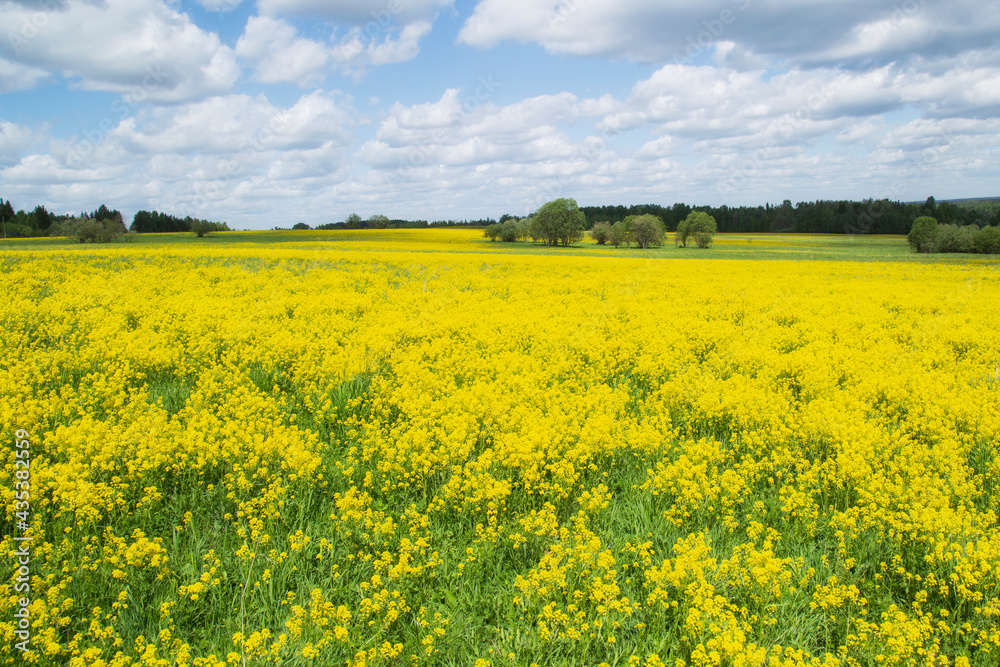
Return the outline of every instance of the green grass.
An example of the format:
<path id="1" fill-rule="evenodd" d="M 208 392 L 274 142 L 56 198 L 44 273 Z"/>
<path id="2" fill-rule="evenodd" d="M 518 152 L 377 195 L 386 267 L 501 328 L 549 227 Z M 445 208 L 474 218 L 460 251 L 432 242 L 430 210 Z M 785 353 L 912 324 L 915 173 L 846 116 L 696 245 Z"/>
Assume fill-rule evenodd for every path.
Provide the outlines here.
<path id="1" fill-rule="evenodd" d="M 705 249 L 675 247 L 670 233 L 662 247 L 649 249 L 597 246 L 589 237 L 570 247 L 551 247 L 531 242 L 506 243 L 488 241 L 477 228 L 431 228 L 418 230 L 255 231 L 218 233 L 202 238 L 186 233 L 152 234 L 139 235 L 129 244 L 83 245 L 66 238 L 0 239 L 0 250 L 38 250 L 62 248 L 85 252 L 93 248 L 113 248 L 131 245 L 148 247 L 181 246 L 220 247 L 275 245 L 293 245 L 298 249 L 357 251 L 377 250 L 382 251 L 576 255 L 612 257 L 679 259 L 712 259 L 826 261 L 879 261 L 929 263 L 996 263 L 1000 256 L 947 254 L 921 255 L 911 251 L 904 236 L 874 235 L 766 234 L 718 234 L 711 248 Z"/>

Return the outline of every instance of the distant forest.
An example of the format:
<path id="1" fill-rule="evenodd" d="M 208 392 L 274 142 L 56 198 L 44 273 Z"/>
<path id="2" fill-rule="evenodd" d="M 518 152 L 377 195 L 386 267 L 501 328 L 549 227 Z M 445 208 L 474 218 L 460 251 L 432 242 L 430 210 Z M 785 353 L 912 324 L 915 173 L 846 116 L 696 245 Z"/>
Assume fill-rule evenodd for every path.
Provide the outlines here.
<path id="1" fill-rule="evenodd" d="M 907 234 L 916 218 L 925 215 L 933 217 L 941 224 L 969 225 L 974 224 L 978 226 L 995 225 L 1000 221 L 1000 200 L 973 200 L 958 202 L 937 202 L 932 196 L 923 203 L 905 203 L 886 200 L 876 201 L 827 201 L 801 202 L 794 206 L 787 200 L 780 205 L 728 207 L 690 206 L 680 203 L 667 207 L 652 204 L 628 206 L 581 206 L 580 210 L 585 214 L 588 228 L 598 221 L 616 222 L 630 215 L 654 214 L 663 220 L 668 231 L 674 231 L 680 221 L 685 219 L 692 210 L 704 211 L 716 219 L 719 233 L 753 233 L 786 232 L 836 234 Z"/>
<path id="2" fill-rule="evenodd" d="M 22 209 L 15 212 L 9 200 L 0 199 L 0 224 L 2 228 L 3 237 L 22 237 L 63 236 L 72 235 L 72 230 L 82 221 L 90 220 L 99 222 L 110 221 L 121 227 L 125 233 L 125 221 L 121 212 L 110 208 L 103 204 L 92 212 L 84 211 L 77 215 L 72 214 L 60 215 L 51 213 L 42 205 L 37 205 L 29 213 Z M 138 233 L 184 232 L 196 231 L 207 226 L 212 231 L 230 231 L 227 223 L 215 223 L 188 216 L 183 218 L 160 212 L 143 210 L 136 213 L 127 230 Z"/>
<path id="3" fill-rule="evenodd" d="M 788 199 L 779 205 L 727 207 L 692 206 L 682 203 L 665 206 L 654 204 L 631 205 L 581 206 L 588 230 L 597 222 L 605 221 L 613 224 L 631 215 L 653 214 L 660 217 L 669 232 L 693 210 L 704 211 L 716 219 L 719 233 L 763 233 L 786 232 L 841 234 L 907 234 L 916 218 L 924 215 L 934 217 L 940 224 L 988 226 L 1000 224 L 1000 199 L 965 200 L 939 203 L 931 196 L 922 203 L 882 200 L 801 202 L 793 206 Z M 125 225 L 121 213 L 102 204 L 98 209 L 76 215 L 55 215 L 40 204 L 30 211 L 14 210 L 10 202 L 0 199 L 0 223 L 5 237 L 50 236 L 63 235 L 72 222 L 88 219 L 100 221 L 107 219 Z M 373 215 L 365 221 L 353 213 L 346 221 L 318 225 L 315 229 L 370 229 L 460 226 L 485 226 L 519 217 L 508 214 L 502 215 L 498 219 L 415 221 L 388 218 L 382 215 Z M 165 213 L 144 210 L 136 213 L 127 229 L 140 233 L 190 232 L 203 223 L 221 231 L 230 229 L 225 223 L 209 223 L 190 216 L 180 217 Z M 299 222 L 293 229 L 310 229 L 308 225 Z"/>
<path id="4" fill-rule="evenodd" d="M 936 218 L 940 224 L 988 226 L 1000 223 L 1000 199 L 972 200 L 938 203 L 933 196 L 922 203 L 882 200 L 801 202 L 794 206 L 787 200 L 779 205 L 729 207 L 691 206 L 679 202 L 670 207 L 654 204 L 633 205 L 579 206 L 585 217 L 588 230 L 597 222 L 605 221 L 612 224 L 632 215 L 652 214 L 662 218 L 667 231 L 674 231 L 680 221 L 685 219 L 692 210 L 704 211 L 716 219 L 719 233 L 765 233 L 788 232 L 838 234 L 889 234 L 906 235 L 917 217 L 926 215 Z M 497 219 L 422 221 L 389 219 L 384 216 L 373 216 L 366 221 L 353 214 L 345 221 L 320 225 L 315 229 L 368 229 L 452 226 L 485 226 L 519 218 L 506 213 Z M 300 223 L 294 228 L 309 229 L 308 225 Z"/>

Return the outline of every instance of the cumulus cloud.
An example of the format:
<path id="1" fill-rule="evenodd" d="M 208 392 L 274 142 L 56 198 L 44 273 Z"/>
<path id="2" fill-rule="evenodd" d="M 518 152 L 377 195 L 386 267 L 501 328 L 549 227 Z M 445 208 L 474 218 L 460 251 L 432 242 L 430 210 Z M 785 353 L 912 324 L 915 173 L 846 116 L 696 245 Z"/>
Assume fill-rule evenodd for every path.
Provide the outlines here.
<path id="1" fill-rule="evenodd" d="M 158 109 L 144 119 L 130 118 L 123 121 L 109 137 L 120 141 L 134 151 L 150 154 L 176 153 L 227 154 L 250 150 L 259 152 L 312 148 L 331 142 L 341 145 L 350 143 L 355 111 L 349 103 L 338 101 L 334 95 L 319 90 L 302 97 L 290 108 L 275 107 L 264 96 L 234 95 L 214 98 L 177 108 Z"/>
<path id="2" fill-rule="evenodd" d="M 295 27 L 283 20 L 268 17 L 254 16 L 249 19 L 244 32 L 237 43 L 235 51 L 239 56 L 256 62 L 256 79 L 265 83 L 294 83 L 301 86 L 308 86 L 323 80 L 330 57 L 329 49 L 319 42 L 298 36 Z"/>
<path id="3" fill-rule="evenodd" d="M 28 66 L 15 62 L 0 57 L 0 94 L 32 88 L 49 75 L 45 69 Z"/>
<path id="4" fill-rule="evenodd" d="M 0 165 L 5 165 L 16 163 L 20 157 L 36 140 L 36 133 L 26 127 L 17 124 L 4 121 L 0 121 Z"/>
<path id="5" fill-rule="evenodd" d="M 230 12 L 241 4 L 242 0 L 196 0 L 201 6 L 210 11 L 221 12 Z"/>
<path id="6" fill-rule="evenodd" d="M 57 72 L 75 81 L 81 89 L 126 93 L 141 87 L 147 100 L 174 103 L 230 91 L 239 76 L 239 68 L 231 49 L 221 43 L 217 35 L 204 31 L 164 0 L 104 0 L 100 2 L 68 0 L 57 9 L 47 10 L 48 5 L 30 7 L 8 0 L 0 4 L 0 9 L 9 25 L 22 27 L 12 32 L 13 37 L 0 44 L 4 57 L 33 72 Z"/>
<path id="7" fill-rule="evenodd" d="M 274 16 L 279 15 L 326 20 L 349 25 L 362 26 L 372 21 L 382 25 L 392 22 L 404 25 L 430 19 L 441 9 L 452 5 L 455 0 L 258 0 L 257 5 L 260 14 Z"/>
<path id="8" fill-rule="evenodd" d="M 646 63 L 694 62 L 698 57 L 722 51 L 734 65 L 751 53 L 750 67 L 760 63 L 759 56 L 801 65 L 881 65 L 896 60 L 907 60 L 917 53 L 940 57 L 967 49 L 996 47 L 1000 33 L 1000 11 L 994 4 L 969 0 L 906 0 L 879 8 L 864 0 L 845 0 L 835 3 L 805 3 L 783 0 L 761 3 L 750 0 L 729 0 L 708 4 L 691 0 L 656 4 L 639 0 L 480 0 L 459 34 L 459 42 L 488 49 L 505 40 L 539 44 L 550 52 L 586 56 L 622 57 Z"/>

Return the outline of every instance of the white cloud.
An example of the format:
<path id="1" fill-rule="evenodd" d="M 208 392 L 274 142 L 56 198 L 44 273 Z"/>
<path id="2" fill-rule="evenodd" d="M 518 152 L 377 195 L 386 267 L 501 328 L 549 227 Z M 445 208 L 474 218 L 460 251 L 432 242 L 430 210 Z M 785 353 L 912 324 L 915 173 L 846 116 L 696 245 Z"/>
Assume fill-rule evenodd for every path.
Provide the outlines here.
<path id="1" fill-rule="evenodd" d="M 1000 12 L 994 4 L 969 0 L 911 0 L 877 8 L 866 0 L 805 3 L 794 0 L 775 0 L 765 3 L 750 0 L 727 0 L 709 5 L 692 0 L 665 3 L 642 0 L 480 0 L 459 34 L 459 42 L 488 49 L 505 40 L 539 44 L 550 52 L 584 56 L 623 57 L 645 63 L 690 62 L 702 55 L 720 51 L 730 57 L 728 64 L 736 67 L 738 59 L 754 53 L 747 66 L 757 67 L 760 55 L 797 64 L 824 65 L 833 63 L 908 60 L 916 52 L 941 55 L 973 48 L 995 47 L 1000 28 Z"/>
<path id="2" fill-rule="evenodd" d="M 249 18 L 245 31 L 237 43 L 235 51 L 239 56 L 256 62 L 256 79 L 265 83 L 294 83 L 301 86 L 308 86 L 323 80 L 330 57 L 329 49 L 318 42 L 297 36 L 295 27 L 283 20 L 266 17 L 255 16 Z"/>
<path id="3" fill-rule="evenodd" d="M 43 69 L 29 66 L 0 57 L 0 94 L 33 88 L 43 79 L 48 76 L 48 72 Z"/>
<path id="4" fill-rule="evenodd" d="M 391 40 L 388 35 L 381 43 L 372 42 L 367 49 L 368 60 L 373 65 L 377 66 L 408 61 L 416 57 L 419 52 L 419 40 L 431 32 L 432 25 L 430 21 L 418 21 L 408 25 L 401 31 L 397 40 Z"/>
<path id="5" fill-rule="evenodd" d="M 141 91 L 144 99 L 165 102 L 178 102 L 226 92 L 232 88 L 240 74 L 233 52 L 214 34 L 205 32 L 163 0 L 106 0 L 102 2 L 68 1 L 61 11 L 43 12 L 7 0 L 0 5 L 0 12 L 11 25 L 33 26 L 33 30 L 20 29 L 16 43 L 8 40 L 0 46 L 9 58 L 32 70 L 59 72 L 65 77 L 77 79 L 81 89 L 126 93 Z"/>
<path id="6" fill-rule="evenodd" d="M 230 12 L 241 4 L 242 0 L 196 0 L 201 6 L 210 11 L 221 12 Z"/>
<path id="7" fill-rule="evenodd" d="M 0 165 L 6 165 L 16 163 L 20 157 L 36 140 L 36 133 L 23 126 L 0 120 Z"/>
<path id="8" fill-rule="evenodd" d="M 333 21 L 338 23 L 366 27 L 371 31 L 377 27 L 383 29 L 392 23 L 405 25 L 419 21 L 431 19 L 441 8 L 451 6 L 455 0 L 258 0 L 257 5 L 259 12 L 264 15 L 276 16 L 280 15 Z M 374 22 L 375 28 L 368 25 Z"/>
<path id="9" fill-rule="evenodd" d="M 230 154 L 245 151 L 266 152 L 317 147 L 332 141 L 340 146 L 350 142 L 355 112 L 348 102 L 339 102 L 333 95 L 318 90 L 301 98 L 288 109 L 274 106 L 262 96 L 234 95 L 213 98 L 182 107 L 158 109 L 143 119 L 131 118 L 125 120 L 109 136 L 136 152 L 151 154 L 171 153 Z"/>

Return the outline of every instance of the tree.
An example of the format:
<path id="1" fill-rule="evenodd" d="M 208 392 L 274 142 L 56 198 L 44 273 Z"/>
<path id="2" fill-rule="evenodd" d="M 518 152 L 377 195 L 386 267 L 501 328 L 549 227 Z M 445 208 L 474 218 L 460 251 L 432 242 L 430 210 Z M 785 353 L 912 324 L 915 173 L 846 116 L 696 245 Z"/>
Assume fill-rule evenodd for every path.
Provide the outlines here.
<path id="1" fill-rule="evenodd" d="M 963 226 L 944 224 L 939 226 L 938 233 L 930 252 L 953 253 L 974 253 L 974 230 L 978 232 L 978 227 L 973 225 Z"/>
<path id="2" fill-rule="evenodd" d="M 693 238 L 700 249 L 709 247 L 717 230 L 717 224 L 715 218 L 702 211 L 692 211 L 678 226 L 675 236 L 675 245 L 679 243 L 685 248 L 688 239 Z"/>
<path id="3" fill-rule="evenodd" d="M 907 238 L 910 246 L 916 252 L 928 253 L 932 251 L 937 240 L 940 230 L 937 220 L 929 216 L 920 216 L 914 220 Z"/>
<path id="4" fill-rule="evenodd" d="M 61 235 L 68 235 L 74 238 L 80 243 L 108 243 L 121 240 L 128 233 L 120 218 L 107 218 L 100 220 L 82 217 L 73 219 L 56 227 L 56 234 Z"/>
<path id="5" fill-rule="evenodd" d="M 350 214 L 345 222 L 346 229 L 360 229 L 364 227 L 364 222 L 360 216 L 356 213 Z"/>
<path id="6" fill-rule="evenodd" d="M 657 216 L 649 214 L 644 214 L 635 217 L 631 222 L 631 228 L 632 236 L 636 243 L 643 249 L 647 249 L 651 246 L 658 246 L 662 244 L 665 234 L 665 229 L 662 219 Z"/>
<path id="7" fill-rule="evenodd" d="M 374 214 L 368 219 L 368 228 L 381 229 L 389 228 L 389 220 L 386 215 L 378 214 Z"/>
<path id="8" fill-rule="evenodd" d="M 308 224 L 301 222 L 294 224 L 292 228 L 294 230 L 311 230 L 311 228 Z"/>
<path id="9" fill-rule="evenodd" d="M 230 231 L 226 223 L 211 222 L 209 221 L 198 219 L 191 219 L 189 227 L 190 231 L 196 234 L 199 238 L 207 235 L 212 232 L 226 231 Z"/>
<path id="10" fill-rule="evenodd" d="M 996 226 L 986 226 L 975 233 L 973 239 L 976 253 L 987 254 L 1000 254 L 1000 227 Z"/>
<path id="11" fill-rule="evenodd" d="M 686 247 L 687 240 L 690 234 L 689 223 L 687 217 L 679 222 L 675 234 L 675 247 L 677 246 Z"/>
<path id="12" fill-rule="evenodd" d="M 605 245 L 608 241 L 610 235 L 611 227 L 608 222 L 602 221 L 594 224 L 594 225 L 590 233 L 592 239 L 599 245 Z"/>
<path id="13" fill-rule="evenodd" d="M 624 221 L 619 221 L 610 227 L 608 240 L 616 249 L 623 243 L 628 244 L 630 240 L 629 237 L 629 232 Z"/>
<path id="14" fill-rule="evenodd" d="M 495 243 L 500 234 L 501 224 L 491 224 L 486 227 L 484 231 L 484 237 L 488 238 Z"/>
<path id="15" fill-rule="evenodd" d="M 32 221 L 31 226 L 36 229 L 42 231 L 47 231 L 51 225 L 51 216 L 44 206 L 45 205 L 37 205 L 29 216 Z"/>
<path id="16" fill-rule="evenodd" d="M 554 246 L 558 244 L 565 246 L 578 242 L 582 237 L 585 224 L 585 216 L 579 209 L 574 199 L 560 198 L 544 204 L 533 216 L 539 238 L 543 239 L 547 245 Z"/>

